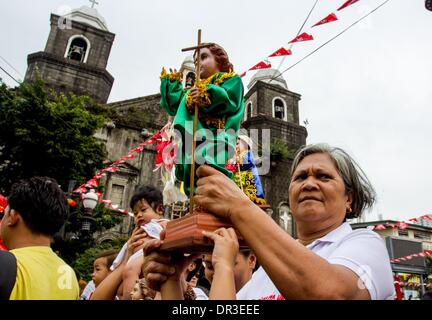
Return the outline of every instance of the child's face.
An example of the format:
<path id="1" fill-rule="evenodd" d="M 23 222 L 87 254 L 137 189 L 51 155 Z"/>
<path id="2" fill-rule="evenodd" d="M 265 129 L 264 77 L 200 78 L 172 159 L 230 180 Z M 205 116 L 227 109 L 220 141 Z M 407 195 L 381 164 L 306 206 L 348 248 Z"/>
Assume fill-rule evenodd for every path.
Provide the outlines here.
<path id="1" fill-rule="evenodd" d="M 143 300 L 144 298 L 144 297 L 141 290 L 140 286 L 139 281 L 136 281 L 136 282 L 131 293 L 130 294 L 130 299 L 133 300 Z"/>
<path id="2" fill-rule="evenodd" d="M 153 219 L 160 219 L 162 214 L 161 210 L 155 211 L 148 203 L 144 198 L 136 203 L 132 209 L 133 209 L 134 218 L 134 222 L 137 227 L 140 227 L 145 224 L 149 222 Z"/>
<path id="3" fill-rule="evenodd" d="M 110 271 L 107 265 L 107 258 L 103 257 L 95 260 L 93 264 L 93 268 L 92 279 L 96 288 L 110 273 Z"/>
<path id="4" fill-rule="evenodd" d="M 237 292 L 249 281 L 252 276 L 253 271 L 254 267 L 255 269 L 256 259 L 255 255 L 251 254 L 246 258 L 242 253 L 239 252 L 236 257 L 234 271 L 234 275 L 236 291 Z"/>
<path id="5" fill-rule="evenodd" d="M 200 64 L 201 62 L 200 71 L 200 76 L 203 80 L 219 72 L 218 66 L 214 56 L 208 48 L 204 48 L 200 50 Z"/>

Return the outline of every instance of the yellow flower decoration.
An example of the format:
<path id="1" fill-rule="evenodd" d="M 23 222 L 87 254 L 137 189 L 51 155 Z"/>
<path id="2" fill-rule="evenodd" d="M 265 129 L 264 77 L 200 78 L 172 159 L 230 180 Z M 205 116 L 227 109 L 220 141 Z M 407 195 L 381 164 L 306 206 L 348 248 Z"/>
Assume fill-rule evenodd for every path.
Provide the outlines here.
<path id="1" fill-rule="evenodd" d="M 167 73 L 166 69 L 164 68 L 162 68 L 162 71 L 160 77 L 161 80 L 165 78 L 167 78 L 171 81 L 183 82 L 182 81 L 183 76 L 181 72 L 177 72 Z"/>

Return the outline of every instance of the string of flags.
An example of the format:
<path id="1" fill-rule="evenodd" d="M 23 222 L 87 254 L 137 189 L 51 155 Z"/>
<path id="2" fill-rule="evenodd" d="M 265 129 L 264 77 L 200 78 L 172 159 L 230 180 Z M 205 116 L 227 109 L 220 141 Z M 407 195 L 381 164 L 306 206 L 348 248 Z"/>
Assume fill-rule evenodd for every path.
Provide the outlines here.
<path id="1" fill-rule="evenodd" d="M 401 287 L 407 287 L 418 288 L 422 285 L 420 283 L 408 282 L 394 281 L 394 282 L 395 285 L 399 285 Z M 424 286 L 426 285 L 424 284 L 423 284 Z"/>
<path id="2" fill-rule="evenodd" d="M 432 216 L 427 214 L 421 216 L 417 218 L 412 218 L 407 220 L 407 222 L 403 221 L 398 221 L 395 223 L 388 223 L 375 225 L 372 230 L 377 230 L 377 231 L 381 230 L 385 230 L 388 228 L 398 229 L 403 230 L 407 229 L 409 223 L 418 223 L 422 220 L 425 220 L 429 222 L 432 222 Z"/>
<path id="3" fill-rule="evenodd" d="M 270 63 L 269 58 L 285 56 L 288 56 L 293 54 L 292 50 L 286 48 L 283 46 L 272 53 L 256 64 L 252 67 L 240 74 L 241 77 L 244 77 L 247 73 L 247 72 L 261 69 L 265 69 L 272 68 L 271 61 Z M 332 12 L 311 26 L 311 28 L 317 27 L 326 24 L 334 22 L 339 20 L 336 13 Z M 307 32 L 303 32 L 287 43 L 288 44 L 292 44 L 300 42 L 305 42 L 314 40 L 314 36 Z M 354 4 L 361 0 L 348 0 L 343 3 L 336 11 L 340 11 Z"/>
<path id="4" fill-rule="evenodd" d="M 419 258 L 432 257 L 432 250 L 424 250 L 424 251 L 417 253 L 411 254 L 406 256 L 393 259 L 390 260 L 391 263 L 399 263 L 403 261 L 408 261 L 413 259 L 414 258 Z"/>
<path id="5" fill-rule="evenodd" d="M 80 195 L 83 200 L 84 194 L 88 192 L 88 190 L 93 189 L 97 189 L 99 186 L 99 180 L 107 175 L 107 173 L 113 173 L 117 172 L 117 167 L 123 163 L 136 158 L 137 154 L 141 153 L 146 146 L 162 143 L 162 134 L 166 128 L 169 124 L 145 141 L 141 143 L 134 149 L 130 150 L 128 154 L 116 160 L 109 166 L 97 172 L 94 177 L 78 187 L 72 192 Z M 103 199 L 103 194 L 99 192 L 95 192 L 99 198 L 99 203 L 103 203 L 111 209 L 122 214 L 126 215 L 133 216 L 133 213 L 129 212 L 128 210 L 119 208 L 119 205 L 113 204 L 111 200 Z M 78 204 L 73 200 L 68 198 L 69 206 L 75 206 Z"/>

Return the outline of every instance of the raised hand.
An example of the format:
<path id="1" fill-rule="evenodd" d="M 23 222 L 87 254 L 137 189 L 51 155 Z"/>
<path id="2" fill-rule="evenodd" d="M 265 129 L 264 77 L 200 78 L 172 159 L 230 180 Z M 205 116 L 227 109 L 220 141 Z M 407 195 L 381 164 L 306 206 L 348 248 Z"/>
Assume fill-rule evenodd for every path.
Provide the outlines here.
<path id="1" fill-rule="evenodd" d="M 216 272 L 222 268 L 226 269 L 233 270 L 234 268 L 236 257 L 239 251 L 239 245 L 237 236 L 235 231 L 233 228 L 225 229 L 227 228 L 222 228 L 212 232 L 203 231 L 203 235 L 213 240 L 215 245 L 213 250 L 212 257 L 212 264 Z"/>

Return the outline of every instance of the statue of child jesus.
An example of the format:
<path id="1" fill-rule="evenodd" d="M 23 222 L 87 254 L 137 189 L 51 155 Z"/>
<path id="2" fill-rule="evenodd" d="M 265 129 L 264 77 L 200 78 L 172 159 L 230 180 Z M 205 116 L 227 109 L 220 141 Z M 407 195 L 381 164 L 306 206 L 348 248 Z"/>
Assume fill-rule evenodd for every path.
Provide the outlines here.
<path id="1" fill-rule="evenodd" d="M 241 77 L 233 72 L 233 66 L 230 62 L 227 54 L 223 48 L 216 44 L 205 44 L 209 46 L 200 50 L 200 57 L 194 56 L 195 61 L 200 58 L 200 76 L 202 80 L 197 83 L 189 90 L 183 89 L 182 82 L 182 75 L 171 68 L 169 73 L 162 69 L 160 90 L 161 94 L 160 106 L 171 116 L 175 116 L 173 126 L 179 136 L 179 150 L 177 155 L 175 175 L 178 180 L 183 182 L 185 194 L 190 195 L 190 174 L 192 158 L 191 149 L 193 133 L 194 109 L 196 105 L 199 109 L 197 132 L 197 139 L 195 157 L 198 164 L 204 163 L 213 167 L 232 178 L 233 173 L 225 168 L 225 164 L 235 153 L 237 137 L 244 110 L 244 90 Z"/>

